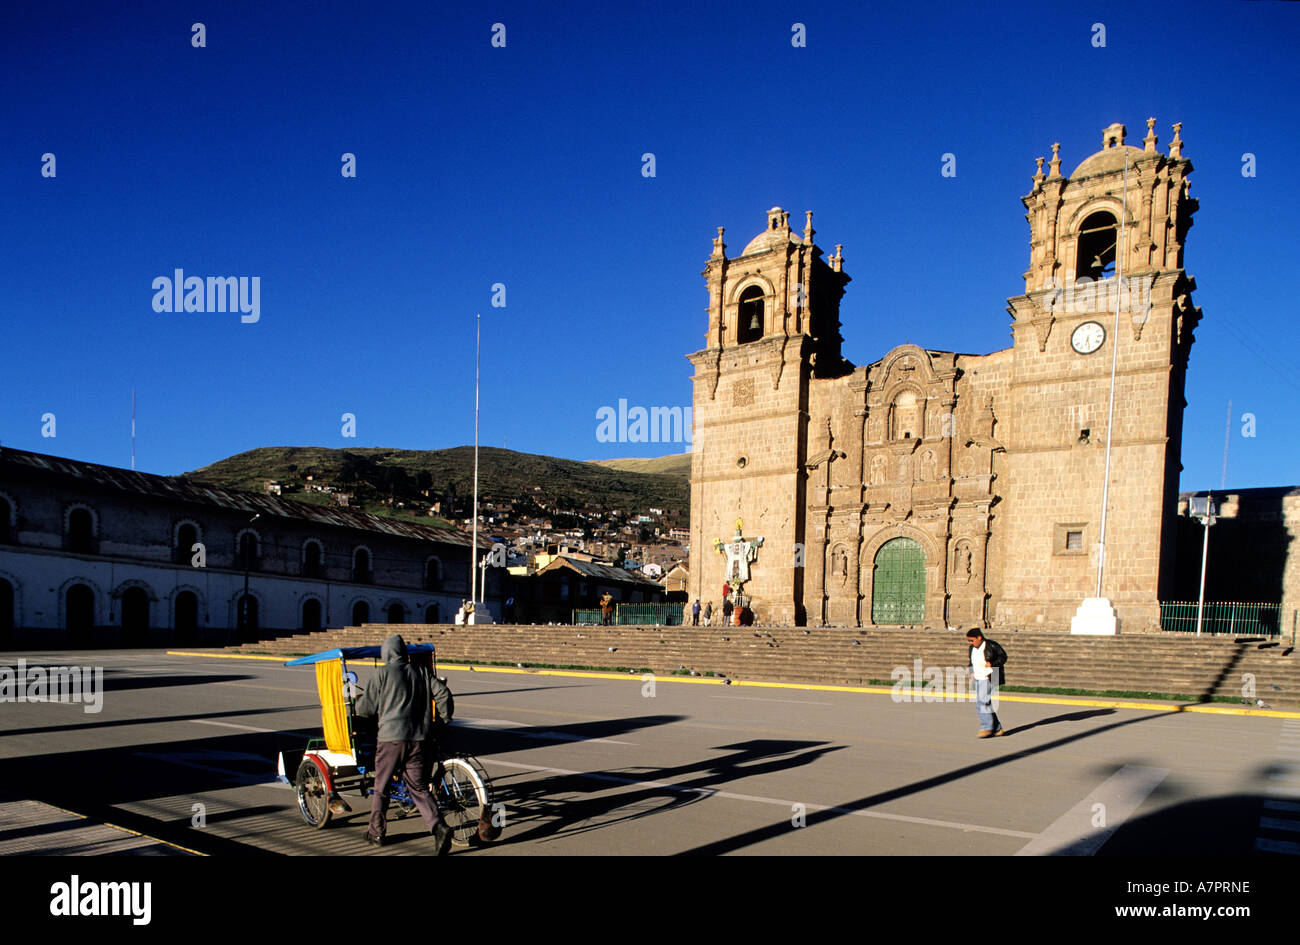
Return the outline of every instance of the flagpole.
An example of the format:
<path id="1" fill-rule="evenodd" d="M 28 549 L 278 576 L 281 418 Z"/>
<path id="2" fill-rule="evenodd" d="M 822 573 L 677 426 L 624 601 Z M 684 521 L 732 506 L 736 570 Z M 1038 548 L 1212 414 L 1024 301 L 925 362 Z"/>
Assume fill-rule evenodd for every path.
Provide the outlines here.
<path id="1" fill-rule="evenodd" d="M 476 318 L 475 396 L 474 442 L 473 518 L 471 558 L 471 605 L 477 604 L 478 598 L 477 555 L 478 495 L 479 433 L 479 394 L 480 366 L 481 313 L 477 313 Z"/>

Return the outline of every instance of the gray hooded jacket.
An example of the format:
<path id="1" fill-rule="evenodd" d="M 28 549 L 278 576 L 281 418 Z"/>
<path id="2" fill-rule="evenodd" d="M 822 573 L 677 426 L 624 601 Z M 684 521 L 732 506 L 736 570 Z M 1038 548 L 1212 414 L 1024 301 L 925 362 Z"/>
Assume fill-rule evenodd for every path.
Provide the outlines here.
<path id="1" fill-rule="evenodd" d="M 401 636 L 395 634 L 385 640 L 380 651 L 385 664 L 378 669 L 355 706 L 357 715 L 378 718 L 377 740 L 381 742 L 400 741 L 423 742 L 431 732 L 433 720 L 429 675 L 408 662 L 405 645 Z"/>

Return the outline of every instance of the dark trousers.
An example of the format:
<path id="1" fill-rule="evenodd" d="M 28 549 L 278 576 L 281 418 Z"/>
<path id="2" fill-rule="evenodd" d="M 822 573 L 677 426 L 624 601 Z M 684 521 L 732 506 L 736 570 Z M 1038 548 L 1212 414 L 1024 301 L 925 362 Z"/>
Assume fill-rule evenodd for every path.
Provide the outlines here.
<path id="1" fill-rule="evenodd" d="M 410 796 L 429 830 L 433 831 L 442 820 L 428 790 L 429 772 L 422 742 L 402 742 L 379 742 L 376 747 L 375 785 L 368 831 L 372 836 L 383 837 L 386 831 L 385 816 L 389 803 L 389 794 L 393 773 L 400 773 Z"/>

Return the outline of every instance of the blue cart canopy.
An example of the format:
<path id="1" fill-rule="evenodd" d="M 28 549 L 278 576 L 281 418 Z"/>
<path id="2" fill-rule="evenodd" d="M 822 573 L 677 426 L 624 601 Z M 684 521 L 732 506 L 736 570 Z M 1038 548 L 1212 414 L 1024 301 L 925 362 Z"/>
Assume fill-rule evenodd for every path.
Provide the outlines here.
<path id="1" fill-rule="evenodd" d="M 333 660 L 378 659 L 381 655 L 381 645 L 338 648 L 294 659 L 286 662 L 285 666 L 293 666 L 304 665 Z M 433 653 L 435 648 L 432 644 L 417 644 L 406 644 L 406 654 Z"/>

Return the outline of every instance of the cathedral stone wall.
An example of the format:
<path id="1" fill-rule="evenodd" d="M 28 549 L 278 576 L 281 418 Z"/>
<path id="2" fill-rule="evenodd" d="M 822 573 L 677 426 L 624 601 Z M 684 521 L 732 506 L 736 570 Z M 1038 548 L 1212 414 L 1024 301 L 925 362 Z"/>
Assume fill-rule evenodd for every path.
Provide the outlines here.
<path id="1" fill-rule="evenodd" d="M 1040 158 L 1031 193 L 1023 198 L 1032 234 L 1024 294 L 1008 300 L 1013 346 L 990 354 L 972 355 L 900 345 L 872 364 L 856 367 L 841 358 L 839 303 L 847 282 L 841 249 L 824 262 L 808 215 L 802 236 L 790 229 L 784 209 L 768 210 L 768 225 L 737 257 L 728 258 L 721 227 L 704 274 L 710 299 L 706 348 L 689 356 L 695 370 L 692 494 L 691 595 L 718 604 L 728 560 L 714 548 L 722 540 L 752 558 L 741 590 L 760 621 L 777 624 L 983 626 L 1066 629 L 1083 599 L 1096 596 L 1098 568 L 1104 563 L 1101 595 L 1110 599 L 1126 632 L 1156 629 L 1173 568 L 1184 376 L 1199 310 L 1190 303 L 1194 282 L 1182 269 L 1183 242 L 1197 203 L 1189 197 L 1178 125 L 1168 155 L 1156 151 L 1153 119 L 1142 149 L 1125 146 L 1122 125 L 1105 129 L 1102 149 L 1064 178 L 1055 145 L 1048 175 Z M 1104 548 L 1100 540 L 1113 363 L 1114 403 Z"/>

